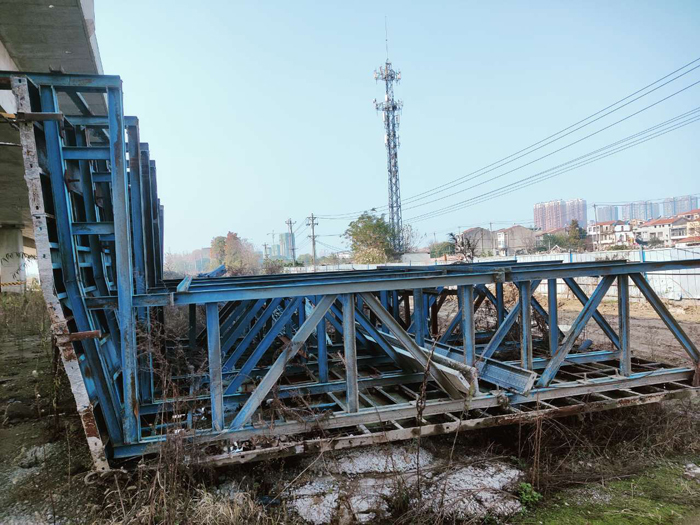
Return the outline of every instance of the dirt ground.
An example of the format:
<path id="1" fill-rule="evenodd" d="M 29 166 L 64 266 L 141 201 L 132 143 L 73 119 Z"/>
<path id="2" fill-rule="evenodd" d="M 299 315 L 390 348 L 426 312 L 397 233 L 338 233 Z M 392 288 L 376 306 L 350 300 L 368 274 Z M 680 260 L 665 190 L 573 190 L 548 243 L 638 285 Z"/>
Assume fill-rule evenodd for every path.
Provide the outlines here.
<path id="1" fill-rule="evenodd" d="M 343 490 L 342 501 L 356 501 L 358 487 L 364 487 L 383 511 L 381 517 L 363 502 L 365 514 L 349 514 L 338 507 L 331 518 L 335 523 L 359 521 L 378 523 L 435 523 L 417 511 L 428 503 L 417 503 L 412 492 L 375 487 L 374 474 L 364 478 L 357 473 L 318 472 L 309 466 L 315 459 L 217 470 L 202 476 L 189 475 L 187 489 L 162 481 L 173 498 L 164 496 L 147 512 L 131 512 L 129 505 L 142 505 L 156 485 L 152 478 L 136 479 L 132 474 L 97 479 L 90 472 L 91 463 L 73 401 L 60 368 L 56 371 L 46 324 L 34 318 L 36 304 L 0 306 L 0 524 L 69 523 L 324 523 L 313 506 L 294 507 L 301 501 L 314 501 Z M 700 513 L 700 481 L 699 406 L 670 405 L 547 423 L 542 431 L 535 426 L 505 428 L 426 440 L 420 445 L 442 466 L 425 469 L 422 491 L 429 494 L 438 480 L 472 479 L 474 459 L 488 456 L 499 468 L 517 472 L 518 483 L 508 488 L 510 505 L 521 509 L 514 515 L 469 517 L 439 512 L 439 522 L 502 523 L 642 524 L 661 523 L 697 524 Z M 688 357 L 650 307 L 641 303 L 632 303 L 632 340 L 635 355 L 669 363 L 688 365 Z M 669 307 L 693 341 L 700 341 L 700 307 L 670 303 Z M 174 498 L 192 498 L 188 512 L 169 514 L 152 511 L 159 505 L 172 504 Z M 559 302 L 561 324 L 571 323 L 581 306 L 575 301 Z M 584 335 L 603 349 L 611 345 L 593 322 Z M 600 307 L 610 324 L 616 327 L 616 304 L 606 302 Z M 280 504 L 277 498 L 285 491 L 296 491 L 295 504 Z M 325 485 L 331 489 L 308 497 L 305 492 Z M 483 498 L 472 505 L 457 507 L 459 512 L 485 505 Z M 300 519 L 300 511 L 312 516 L 312 521 Z M 476 492 L 505 491 L 486 487 Z M 337 464 L 350 460 L 346 458 L 333 458 Z M 406 445 L 414 451 L 416 442 Z"/>

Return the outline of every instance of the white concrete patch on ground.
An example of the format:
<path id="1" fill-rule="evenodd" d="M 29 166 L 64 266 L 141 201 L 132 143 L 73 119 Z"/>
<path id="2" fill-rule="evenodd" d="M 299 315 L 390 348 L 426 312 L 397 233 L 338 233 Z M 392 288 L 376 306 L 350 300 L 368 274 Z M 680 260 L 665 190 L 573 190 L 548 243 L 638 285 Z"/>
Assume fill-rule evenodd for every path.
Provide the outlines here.
<path id="1" fill-rule="evenodd" d="M 686 478 L 694 480 L 700 482 L 700 468 L 697 464 L 691 463 L 687 463 L 684 468 L 684 475 Z"/>
<path id="2" fill-rule="evenodd" d="M 346 521 L 364 523 L 369 523 L 382 518 L 387 515 L 389 508 L 389 502 L 396 489 L 395 485 L 393 480 L 385 477 L 379 478 L 368 477 L 366 478 L 360 478 L 351 482 L 346 490 L 347 496 L 347 509 L 342 505 L 340 510 L 341 516 L 341 523 Z M 346 519 L 343 519 L 343 510 L 347 510 L 347 514 Z"/>
<path id="3" fill-rule="evenodd" d="M 372 473 L 388 474 L 393 473 L 403 473 L 417 470 L 419 461 L 421 469 L 428 467 L 435 462 L 433 455 L 425 449 L 421 450 L 418 458 L 416 450 L 403 445 L 381 445 L 381 446 L 362 448 L 341 453 L 327 459 L 322 463 L 318 461 L 316 470 L 322 469 L 334 474 L 354 475 Z"/>
<path id="4" fill-rule="evenodd" d="M 435 513 L 449 516 L 459 519 L 490 516 L 503 517 L 512 515 L 522 510 L 522 506 L 517 497 L 512 493 L 523 476 L 522 472 L 512 467 L 496 462 L 456 468 L 435 477 L 433 483 L 423 491 L 422 503 Z"/>
<path id="5" fill-rule="evenodd" d="M 340 483 L 331 477 L 322 477 L 300 486 L 301 487 L 291 489 L 289 495 L 289 506 L 304 520 L 315 525 L 321 525 L 331 522 L 336 512 L 340 490 Z"/>

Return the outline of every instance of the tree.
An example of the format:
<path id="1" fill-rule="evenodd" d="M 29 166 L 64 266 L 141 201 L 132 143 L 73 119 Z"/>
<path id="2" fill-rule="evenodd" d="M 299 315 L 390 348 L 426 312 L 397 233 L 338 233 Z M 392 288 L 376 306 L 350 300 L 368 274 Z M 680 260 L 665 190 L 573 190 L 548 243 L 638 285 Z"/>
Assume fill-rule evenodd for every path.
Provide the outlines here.
<path id="1" fill-rule="evenodd" d="M 273 259 L 267 258 L 263 263 L 263 273 L 268 275 L 277 274 L 283 273 L 283 269 L 285 265 L 281 260 L 277 259 Z"/>
<path id="2" fill-rule="evenodd" d="M 577 219 L 572 219 L 567 231 L 567 248 L 571 250 L 578 250 L 584 248 L 584 241 L 586 234 L 585 230 L 579 226 Z"/>
<path id="3" fill-rule="evenodd" d="M 454 250 L 455 248 L 454 244 L 448 241 L 434 243 L 429 246 L 431 258 L 438 258 L 443 256 L 446 254 L 455 254 Z"/>
<path id="4" fill-rule="evenodd" d="M 410 224 L 403 225 L 403 248 L 406 253 L 413 253 L 417 251 L 421 242 L 422 242 L 426 236 L 422 234 Z"/>
<path id="5" fill-rule="evenodd" d="M 311 254 L 302 254 L 297 257 L 297 262 L 301 264 L 301 266 L 311 266 L 313 259 Z"/>
<path id="6" fill-rule="evenodd" d="M 477 243 L 464 234 L 460 234 L 448 233 L 449 242 L 453 245 L 453 253 L 457 254 L 463 261 L 472 262 L 475 256 L 477 248 Z"/>
<path id="7" fill-rule="evenodd" d="M 391 245 L 391 237 L 392 233 L 391 228 L 383 216 L 378 216 L 368 212 L 365 212 L 354 221 L 350 223 L 344 235 L 350 242 L 354 261 L 358 263 L 369 264 L 383 263 L 388 261 L 393 255 L 393 251 Z"/>
<path id="8" fill-rule="evenodd" d="M 225 259 L 225 254 L 226 238 L 222 236 L 217 236 L 212 239 L 210 252 L 211 268 L 213 269 L 219 266 L 224 263 Z"/>
<path id="9" fill-rule="evenodd" d="M 229 274 L 237 275 L 253 274 L 258 267 L 258 259 L 255 254 L 253 246 L 249 241 L 242 239 L 235 232 L 228 232 L 225 241 L 225 250 L 224 263 Z"/>

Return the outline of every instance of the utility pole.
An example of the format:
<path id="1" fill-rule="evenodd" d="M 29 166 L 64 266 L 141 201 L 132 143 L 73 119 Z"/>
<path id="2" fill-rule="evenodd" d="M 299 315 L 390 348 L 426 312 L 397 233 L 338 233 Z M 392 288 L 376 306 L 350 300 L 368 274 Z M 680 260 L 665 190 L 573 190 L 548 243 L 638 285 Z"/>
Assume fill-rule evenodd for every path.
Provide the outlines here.
<path id="1" fill-rule="evenodd" d="M 312 244 L 312 251 L 313 271 L 316 272 L 316 243 L 315 226 L 318 225 L 317 219 L 315 218 L 313 213 L 311 213 L 310 217 L 307 218 L 307 226 L 311 226 L 311 235 L 308 237 L 311 238 Z"/>
<path id="2" fill-rule="evenodd" d="M 292 227 L 295 224 L 290 217 L 285 223 L 287 224 L 289 233 L 289 244 L 292 255 L 292 259 L 295 264 L 296 260 L 296 254 L 295 239 Z"/>
<path id="3" fill-rule="evenodd" d="M 383 102 L 374 101 L 375 109 L 382 113 L 385 130 L 385 141 L 387 152 L 389 222 L 392 234 L 392 246 L 395 252 L 403 254 L 404 246 L 399 178 L 398 157 L 398 151 L 400 144 L 398 132 L 400 120 L 400 114 L 403 103 L 394 99 L 394 83 L 398 83 L 401 79 L 401 71 L 394 70 L 388 56 L 388 31 L 386 38 L 387 48 L 387 56 L 385 64 L 373 73 L 376 81 L 382 80 L 385 84 L 385 97 Z"/>
<path id="4" fill-rule="evenodd" d="M 263 243 L 264 251 L 264 259 L 267 259 L 268 257 L 268 245 L 267 243 Z"/>
<path id="5" fill-rule="evenodd" d="M 267 234 L 271 236 L 270 252 L 270 256 L 275 255 L 271 252 L 273 251 L 273 247 L 275 244 L 275 234 L 274 230 L 270 233 Z"/>
<path id="6" fill-rule="evenodd" d="M 595 222 L 594 231 L 597 231 L 597 248 L 601 247 L 600 246 L 600 226 L 598 225 L 597 206 L 596 204 L 593 204 L 594 212 L 594 218 Z"/>

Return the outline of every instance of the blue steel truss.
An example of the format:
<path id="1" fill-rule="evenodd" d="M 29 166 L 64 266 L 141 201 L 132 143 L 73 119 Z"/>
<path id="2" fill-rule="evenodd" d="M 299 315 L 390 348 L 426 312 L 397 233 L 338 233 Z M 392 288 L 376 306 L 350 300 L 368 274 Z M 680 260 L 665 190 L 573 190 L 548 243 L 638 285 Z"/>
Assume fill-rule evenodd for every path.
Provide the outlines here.
<path id="1" fill-rule="evenodd" d="M 697 392 L 693 386 L 700 353 L 648 283 L 646 273 L 700 267 L 700 260 L 653 262 L 610 261 L 579 263 L 483 263 L 428 267 L 385 267 L 369 271 L 224 277 L 222 269 L 180 280 L 163 279 L 163 208 L 158 197 L 155 162 L 140 137 L 138 119 L 123 115 L 121 81 L 118 77 L 0 72 L 0 87 L 11 88 L 17 97 L 26 175 L 33 211 L 43 288 L 57 338 L 95 460 L 104 469 L 107 461 L 155 452 L 170 433 L 178 432 L 194 443 L 204 443 L 216 461 L 239 461 L 314 450 L 366 444 L 523 420 L 545 413 L 560 415 L 656 401 L 680 393 Z M 629 310 L 630 281 L 637 287 L 689 355 L 688 366 L 678 368 L 633 357 Z M 560 327 L 556 300 L 557 282 L 565 284 L 583 306 L 566 333 Z M 617 288 L 618 322 L 614 328 L 597 308 L 613 285 Z M 609 340 L 608 348 L 597 348 L 580 337 L 591 319 Z M 586 276 L 599 279 L 590 297 L 575 280 Z M 417 420 L 417 398 L 425 380 L 427 397 L 421 420 Z M 488 307 L 494 314 L 477 331 L 477 318 Z M 510 287 L 519 299 L 508 308 L 504 288 Z M 546 289 L 547 303 L 544 307 L 534 293 L 541 284 Z M 444 314 L 447 303 L 457 306 L 452 316 Z"/>

